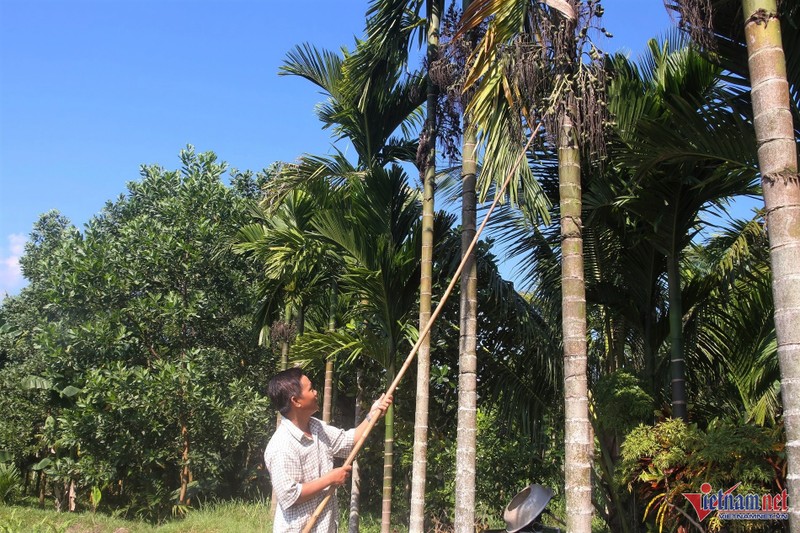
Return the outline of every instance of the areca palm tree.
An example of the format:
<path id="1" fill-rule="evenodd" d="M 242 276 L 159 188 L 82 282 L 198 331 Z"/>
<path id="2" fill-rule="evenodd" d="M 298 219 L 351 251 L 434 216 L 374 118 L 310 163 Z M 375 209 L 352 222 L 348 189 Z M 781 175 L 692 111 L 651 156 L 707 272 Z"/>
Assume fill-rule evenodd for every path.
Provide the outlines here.
<path id="1" fill-rule="evenodd" d="M 778 18 L 778 9 L 776 0 L 742 0 L 744 15 L 755 129 L 758 144 L 759 168 L 761 174 L 768 225 L 775 305 L 775 323 L 781 372 L 781 386 L 786 426 L 789 473 L 787 477 L 790 496 L 796 502 L 800 497 L 800 445 L 800 396 L 797 392 L 797 384 L 800 380 L 800 335 L 796 326 L 800 318 L 800 263 L 796 260 L 800 252 L 800 235 L 797 230 L 800 225 L 800 175 L 798 171 L 798 146 L 790 106 L 789 86 L 785 76 L 786 62 L 781 39 L 780 24 L 768 24 Z M 790 513 L 792 531 L 800 531 L 800 510 L 796 505 Z"/>
<path id="2" fill-rule="evenodd" d="M 537 2 L 476 0 L 464 14 L 465 28 L 470 28 L 492 16 L 467 83 L 478 83 L 478 89 L 468 108 L 485 139 L 486 158 L 493 165 L 508 157 L 508 131 L 521 131 L 526 125 L 533 130 L 535 122 L 544 119 L 548 124 L 548 133 L 556 142 L 559 164 L 559 198 L 562 236 L 561 250 L 562 268 L 562 326 L 564 359 L 567 526 L 570 531 L 590 531 L 592 514 L 591 495 L 591 435 L 588 404 L 586 312 L 582 246 L 580 137 L 584 134 L 575 126 L 581 119 L 576 98 L 582 66 L 578 59 L 579 49 L 574 46 L 581 3 L 570 1 L 545 1 L 549 8 L 543 9 Z M 516 54 L 501 53 L 513 43 Z M 537 199 L 533 205 L 543 206 L 542 199 Z M 492 167 L 485 163 L 483 172 Z M 541 75 L 545 70 L 551 77 Z"/>
<path id="3" fill-rule="evenodd" d="M 441 0 L 376 0 L 371 5 L 368 26 L 369 41 L 377 51 L 376 57 L 391 57 L 396 54 L 405 54 L 409 43 L 416 30 L 424 27 L 427 38 L 427 54 L 428 66 L 432 65 L 438 43 L 438 34 L 442 8 Z M 474 379 L 475 375 L 474 334 L 464 336 L 463 364 L 460 364 L 459 427 L 459 461 L 455 468 L 460 474 L 456 498 L 456 528 L 460 530 L 474 527 L 474 473 L 474 439 L 475 413 Z M 410 527 L 411 531 L 424 531 L 424 502 L 426 473 L 428 374 L 429 340 L 420 347 L 417 368 L 417 396 Z M 435 174 L 436 115 L 434 83 L 428 82 L 428 113 L 417 162 L 424 176 L 425 197 L 422 218 L 427 221 L 422 233 L 427 238 L 431 233 L 430 226 L 433 210 L 433 178 Z M 430 319 L 430 260 L 427 255 L 430 245 L 426 240 L 423 244 L 425 251 L 421 280 L 420 328 Z M 491 158 L 491 169 L 503 171 L 512 166 L 516 155 L 507 149 L 503 158 Z M 461 325 L 465 334 L 475 324 L 477 310 L 475 306 L 465 305 Z M 464 241 L 470 236 L 469 207 L 465 207 Z M 465 287 L 478 285 L 474 277 L 468 274 L 464 278 Z M 476 173 L 467 166 L 465 173 L 468 185 Z M 421 21 L 418 16 L 424 4 L 426 8 L 427 19 Z M 529 198 L 538 203 L 539 197 L 528 187 Z M 490 181 L 485 181 L 484 193 L 488 190 Z M 505 146 L 501 140 L 493 146 Z M 368 73 L 370 68 L 361 68 L 362 72 Z"/>
<path id="4" fill-rule="evenodd" d="M 258 328 L 260 342 L 265 342 L 273 310 L 277 302 L 282 301 L 287 304 L 283 319 L 288 323 L 294 310 L 302 310 L 313 293 L 328 282 L 331 273 L 329 252 L 322 243 L 309 240 L 307 230 L 318 203 L 315 198 L 301 190 L 294 190 L 273 210 L 253 204 L 251 211 L 253 222 L 240 228 L 235 237 L 234 252 L 251 255 L 261 265 L 263 274 L 260 287 L 261 304 L 256 314 L 256 324 Z"/>
<path id="5" fill-rule="evenodd" d="M 427 148 L 426 153 L 420 155 L 425 164 L 421 169 L 423 184 L 421 262 L 419 300 L 419 330 L 423 329 L 431 319 L 433 277 L 434 224 L 435 204 L 436 148 L 437 128 L 436 122 L 437 104 L 437 89 L 427 71 L 426 76 L 427 94 L 425 127 L 423 131 L 423 148 Z M 427 462 L 427 454 L 431 337 L 429 333 L 419 347 L 417 358 L 417 374 L 415 412 L 410 531 L 422 532 L 424 528 L 424 504 Z M 426 56 L 429 65 L 437 55 L 443 1 L 439 0 L 427 0 L 426 5 L 427 22 L 426 26 L 427 42 Z M 387 522 L 382 519 L 382 533 L 389 533 Z"/>
<path id="6" fill-rule="evenodd" d="M 679 416 L 685 391 L 676 391 L 675 382 L 686 383 L 685 367 L 674 364 L 687 360 L 698 367 L 690 369 L 689 377 L 702 376 L 709 365 L 698 360 L 694 328 L 696 311 L 709 303 L 711 287 L 709 278 L 689 276 L 684 255 L 703 223 L 699 215 L 715 207 L 723 207 L 728 198 L 756 193 L 754 166 L 755 145 L 737 114 L 727 104 L 732 98 L 722 90 L 719 71 L 696 51 L 683 45 L 650 43 L 650 54 L 637 66 L 617 57 L 609 96 L 610 108 L 615 118 L 615 129 L 623 143 L 610 150 L 610 167 L 600 179 L 590 180 L 587 198 L 591 214 L 588 235 L 596 234 L 596 244 L 590 244 L 588 256 L 589 272 L 602 272 L 607 279 L 590 284 L 590 303 L 601 304 L 601 312 L 622 328 L 636 325 L 644 348 L 645 372 L 653 389 L 656 371 L 663 366 L 651 361 L 669 330 L 673 386 L 674 416 Z M 615 248 L 626 258 L 624 264 L 606 263 Z M 668 301 L 663 301 L 659 278 L 667 274 Z M 613 324 L 603 336 L 605 342 L 617 343 Z M 614 273 L 624 271 L 627 288 L 614 283 Z M 669 312 L 669 329 L 662 327 L 664 308 Z M 695 394 L 703 395 L 703 386 L 696 381 Z M 636 338 L 620 329 L 622 340 Z M 684 334 L 692 341 L 683 349 Z M 603 449 L 604 460 L 613 450 Z M 726 372 L 718 382 L 728 383 Z M 632 353 L 638 352 L 636 344 L 631 344 Z"/>
<path id="7" fill-rule="evenodd" d="M 458 411 L 456 445 L 456 464 L 454 528 L 458 531 L 473 528 L 475 503 L 477 438 L 478 312 L 478 299 L 477 254 L 471 243 L 477 231 L 477 200 L 476 191 L 478 164 L 477 157 L 477 132 L 463 111 L 467 99 L 463 84 L 467 57 L 477 38 L 477 31 L 464 35 L 459 32 L 458 21 L 461 14 L 452 3 L 445 17 L 438 56 L 432 61 L 428 58 L 429 76 L 439 89 L 439 116 L 444 119 L 438 143 L 445 145 L 445 151 L 453 160 L 459 152 L 461 156 L 461 180 L 460 184 L 461 210 L 461 260 L 464 264 L 460 279 L 458 386 Z M 424 498 L 416 495 L 413 499 L 415 530 L 421 530 Z M 416 492 L 424 495 L 424 478 L 416 477 L 414 484 L 419 487 Z M 419 378 L 418 394 L 427 394 L 427 385 Z M 422 415 L 427 409 L 427 402 L 417 404 L 418 414 Z M 424 461 L 415 461 L 415 465 L 424 475 Z M 422 431 L 415 438 L 417 446 L 426 435 Z M 455 146 L 460 137 L 462 143 L 460 153 Z M 463 0 L 462 6 L 467 7 L 470 0 Z M 418 421 L 426 422 L 421 416 Z M 424 378 L 427 383 L 427 370 Z"/>
<path id="8" fill-rule="evenodd" d="M 675 228 L 675 217 L 679 209 L 672 209 L 669 217 L 664 211 L 671 207 L 654 199 L 669 186 L 669 178 L 650 183 L 644 176 L 668 162 L 672 171 L 685 170 L 691 160 L 697 170 L 683 190 L 680 209 L 697 208 L 689 212 L 684 223 L 688 233 L 694 232 L 698 211 L 721 203 L 728 195 L 753 193 L 753 162 L 747 156 L 754 153 L 754 143 L 744 135 L 744 125 L 726 110 L 721 95 L 700 106 L 679 103 L 663 94 L 673 91 L 679 94 L 689 93 L 691 84 L 675 81 L 685 57 L 677 53 L 670 60 L 658 45 L 654 47 L 661 59 L 651 57 L 633 78 L 621 72 L 611 95 L 611 106 L 617 115 L 617 126 L 636 152 L 623 156 L 617 148 L 611 151 L 603 173 L 596 177 L 587 171 L 583 230 L 587 276 L 587 300 L 600 324 L 594 323 L 590 348 L 594 345 L 593 375 L 626 367 L 654 376 L 659 366 L 653 356 L 666 341 L 665 312 L 669 308 L 662 279 L 666 271 L 664 244 Z M 539 280 L 543 299 L 547 290 L 558 290 L 558 236 L 528 234 L 529 244 L 522 245 L 536 251 L 536 273 L 528 277 Z M 692 283 L 683 293 L 688 309 L 693 310 L 707 298 L 694 289 Z M 663 86 L 658 90 L 645 88 L 643 70 L 661 81 L 651 83 Z M 670 232 L 660 241 L 646 236 L 655 230 Z M 530 218 L 523 230 L 508 237 L 525 236 L 535 219 Z M 554 198 L 556 191 L 554 178 L 545 184 Z M 638 79 L 628 90 L 620 91 L 632 79 Z M 647 188 L 646 194 L 640 194 L 635 187 Z M 719 167 L 721 176 L 707 170 Z M 634 124 L 648 125 L 640 129 L 631 129 Z"/>
<path id="9" fill-rule="evenodd" d="M 383 61 L 392 59 L 403 63 L 408 61 L 409 46 L 415 34 L 424 35 L 428 66 L 436 58 L 439 41 L 439 34 L 443 4 L 443 0 L 372 0 L 367 15 L 367 44 L 372 51 L 371 56 L 365 56 L 359 68 L 362 77 L 369 77 L 374 68 Z M 426 71 L 425 77 L 426 91 L 426 120 L 420 136 L 417 163 L 423 185 L 422 224 L 422 255 L 421 260 L 419 326 L 421 331 L 429 321 L 431 316 L 434 217 L 435 213 L 434 197 L 436 169 L 436 141 L 437 133 L 436 118 L 437 88 Z M 424 500 L 426 476 L 427 435 L 428 415 L 428 388 L 430 376 L 430 334 L 420 344 L 417 356 L 417 392 L 416 396 L 410 530 L 416 532 L 424 531 Z M 382 532 L 388 533 L 389 526 L 387 519 L 382 519 Z M 426 18 L 419 17 L 424 5 Z"/>
<path id="10" fill-rule="evenodd" d="M 461 281 L 459 364 L 459 420 L 457 428 L 457 460 L 455 512 L 455 526 L 457 531 L 464 531 L 474 524 L 476 466 L 475 461 L 477 441 L 477 404 L 478 340 L 477 329 L 478 307 L 478 270 L 475 250 L 467 254 L 477 228 L 477 199 L 476 194 L 477 172 L 477 137 L 475 128 L 470 124 L 468 118 L 464 116 L 464 131 L 461 172 L 463 185 L 462 200 L 462 232 L 461 241 L 462 261 L 466 261 Z"/>
<path id="11" fill-rule="evenodd" d="M 656 399 L 662 397 L 656 376 L 665 365 L 654 358 L 662 344 L 670 347 L 674 381 L 687 382 L 687 373 L 674 362 L 689 361 L 688 383 L 698 403 L 709 405 L 705 386 L 711 374 L 720 376 L 717 383 L 729 383 L 730 372 L 721 374 L 698 356 L 697 310 L 708 307 L 714 285 L 709 277 L 691 275 L 685 255 L 703 224 L 702 213 L 724 207 L 729 198 L 756 193 L 754 165 L 755 144 L 734 106 L 727 105 L 735 97 L 722 90 L 720 71 L 695 51 L 676 39 L 668 45 L 651 41 L 648 54 L 637 67 L 616 57 L 609 94 L 609 106 L 615 118 L 615 130 L 623 142 L 622 148 L 614 140 L 608 167 L 601 178 L 590 180 L 588 195 L 590 234 L 598 234 L 588 253 L 589 272 L 601 272 L 607 279 L 590 284 L 590 303 L 599 304 L 604 319 L 610 314 L 614 324 L 602 337 L 613 344 L 630 343 L 628 354 L 643 353 L 645 374 Z M 603 457 L 616 455 L 600 440 Z M 686 400 L 673 387 L 672 399 Z M 637 371 L 638 358 L 628 363 Z M 613 495 L 614 480 L 606 483 Z M 624 261 L 608 263 L 616 255 Z M 660 281 L 667 274 L 666 288 Z M 706 351 L 715 345 L 706 341 Z M 706 340 L 713 336 L 705 329 Z M 613 327 L 621 328 L 615 337 Z M 623 286 L 614 280 L 625 279 Z"/>
<path id="12" fill-rule="evenodd" d="M 789 464 L 789 494 L 796 501 L 800 496 L 800 447 L 795 444 L 800 441 L 800 398 L 795 389 L 800 379 L 800 338 L 795 324 L 800 320 L 800 263 L 795 259 L 800 252 L 800 237 L 794 229 L 800 226 L 800 179 L 798 175 L 798 123 L 793 124 L 792 109 L 797 117 L 800 64 L 796 57 L 790 56 L 787 62 L 781 29 L 785 29 L 790 43 L 797 43 L 799 33 L 791 15 L 796 19 L 798 8 L 796 3 L 785 3 L 779 8 L 777 0 L 714 1 L 704 4 L 704 9 L 698 9 L 696 1 L 676 0 L 669 3 L 679 10 L 690 29 L 717 35 L 723 43 L 728 45 L 727 51 L 746 48 L 750 91 L 753 113 L 753 123 L 758 144 L 758 161 L 768 222 L 778 348 L 781 367 L 781 382 L 785 413 Z M 743 16 L 726 18 L 739 21 L 744 31 L 719 24 L 724 19 L 715 13 L 730 11 L 732 7 Z M 792 531 L 800 531 L 800 510 L 796 508 L 790 513 Z M 780 24 L 783 17 L 787 24 Z"/>
<path id="13" fill-rule="evenodd" d="M 308 232 L 310 221 L 317 206 L 317 200 L 302 190 L 293 190 L 272 211 L 256 204 L 252 205 L 251 212 L 254 221 L 239 229 L 233 239 L 233 251 L 253 258 L 262 268 L 262 278 L 258 280 L 260 304 L 255 314 L 255 324 L 259 334 L 259 343 L 267 343 L 268 333 L 274 342 L 279 342 L 281 351 L 280 370 L 288 368 L 290 344 L 296 333 L 303 330 L 304 307 L 312 300 L 312 296 L 329 285 L 336 270 L 336 259 L 322 241 L 309 239 Z M 283 304 L 283 320 L 272 324 L 274 310 L 282 300 Z M 292 326 L 292 316 L 296 309 L 298 317 L 297 327 Z M 277 414 L 276 426 L 281 423 L 281 415 Z M 323 401 L 328 404 L 330 399 L 327 394 Z M 271 508 L 276 509 L 274 497 Z"/>
<path id="14" fill-rule="evenodd" d="M 403 346 L 409 346 L 414 330 L 411 324 L 411 313 L 416 309 L 417 297 L 415 278 L 419 275 L 421 228 L 420 222 L 421 202 L 417 193 L 407 185 L 407 177 L 400 167 L 394 165 L 387 169 L 375 168 L 362 179 L 349 184 L 347 195 L 320 214 L 315 224 L 318 233 L 341 250 L 347 264 L 341 283 L 342 289 L 357 305 L 350 309 L 350 318 L 356 323 L 364 323 L 362 328 L 333 335 L 320 333 L 303 337 L 296 346 L 295 354 L 299 357 L 322 353 L 347 353 L 349 361 L 364 355 L 379 362 L 386 368 L 386 383 L 394 380 L 397 354 Z M 393 409 L 385 417 L 383 510 L 391 500 L 391 484 L 393 458 L 394 429 Z M 437 234 L 447 230 L 452 222 L 452 217 L 440 215 L 436 222 Z"/>
<path id="15" fill-rule="evenodd" d="M 615 78 L 610 87 L 609 107 L 616 120 L 616 129 L 623 143 L 615 155 L 635 169 L 631 180 L 617 200 L 616 205 L 644 222 L 644 236 L 666 259 L 669 299 L 672 398 L 673 416 L 687 419 L 687 407 L 683 329 L 684 309 L 682 302 L 680 268 L 681 254 L 694 237 L 699 227 L 698 213 L 737 195 L 756 193 L 753 157 L 755 150 L 753 139 L 744 132 L 744 123 L 730 109 L 731 98 L 722 84 L 720 70 L 708 61 L 696 50 L 681 43 L 660 45 L 652 39 L 642 71 L 621 57 L 616 58 Z"/>
<path id="16" fill-rule="evenodd" d="M 393 161 L 413 161 L 416 155 L 417 143 L 408 139 L 419 123 L 420 117 L 418 109 L 423 100 L 421 93 L 422 83 L 417 75 L 404 76 L 397 63 L 384 60 L 370 70 L 370 76 L 364 78 L 359 71 L 360 66 L 373 51 L 363 42 L 353 53 L 343 50 L 341 55 L 306 44 L 298 46 L 288 53 L 279 74 L 300 76 L 321 88 L 328 97 L 327 101 L 317 106 L 316 113 L 325 128 L 332 128 L 336 140 L 345 139 L 353 144 L 358 157 L 357 168 L 363 170 L 376 166 L 383 166 Z M 322 158 L 316 163 L 324 163 Z"/>
<path id="17" fill-rule="evenodd" d="M 303 157 L 298 165 L 291 166 L 285 174 L 289 184 L 304 183 L 323 194 L 334 183 L 339 183 L 346 195 L 357 194 L 365 184 L 377 185 L 375 180 L 396 181 L 399 168 L 393 167 L 388 173 L 383 167 L 394 160 L 413 160 L 416 153 L 416 142 L 406 139 L 419 116 L 416 112 L 421 102 L 421 78 L 413 76 L 404 77 L 400 69 L 400 60 L 393 54 L 382 55 L 374 50 L 374 42 L 361 42 L 353 54 L 344 53 L 344 59 L 330 52 L 319 51 L 307 45 L 295 49 L 289 56 L 282 70 L 284 74 L 299 75 L 318 85 L 329 95 L 328 101 L 318 108 L 318 115 L 326 127 L 332 127 L 339 138 L 346 138 L 352 142 L 358 155 L 358 163 L 353 167 L 340 152 L 333 158 Z M 393 428 L 391 414 L 386 418 L 384 494 L 382 506 L 382 530 L 388 531 L 390 524 L 391 501 Z M 390 375 L 394 372 L 394 357 L 400 338 L 393 329 L 394 324 L 383 324 L 392 334 L 388 336 L 387 349 L 378 351 Z M 423 234 L 423 239 L 433 239 L 432 228 Z M 380 305 L 365 300 L 362 304 L 369 306 Z M 401 137 L 392 137 L 398 129 L 403 133 Z M 378 237 L 367 232 L 362 237 Z M 371 321 L 383 315 L 370 315 Z M 387 207 L 385 203 L 377 202 L 376 206 Z M 358 271 L 363 275 L 367 275 L 367 271 Z M 319 222 L 319 229 L 325 225 Z"/>

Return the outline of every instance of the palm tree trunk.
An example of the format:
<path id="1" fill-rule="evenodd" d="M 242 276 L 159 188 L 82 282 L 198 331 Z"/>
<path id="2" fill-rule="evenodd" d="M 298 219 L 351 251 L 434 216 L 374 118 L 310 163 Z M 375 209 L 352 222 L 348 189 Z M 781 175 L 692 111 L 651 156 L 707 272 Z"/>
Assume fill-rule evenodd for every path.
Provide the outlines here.
<path id="1" fill-rule="evenodd" d="M 393 461 L 394 425 L 393 423 L 394 405 L 392 403 L 387 410 L 384 417 L 385 428 L 384 447 L 384 473 L 383 477 L 381 529 L 381 533 L 391 533 L 391 509 L 392 489 L 393 473 L 392 475 Z M 387 370 L 387 381 L 390 383 L 394 381 L 395 373 L 394 353 L 392 353 L 390 365 Z"/>
<path id="2" fill-rule="evenodd" d="M 354 460 L 352 464 L 351 477 L 351 491 L 349 511 L 348 533 L 359 533 L 360 511 L 360 483 L 361 481 L 358 461 Z M 354 418 L 356 424 L 358 424 L 362 414 L 361 405 L 363 401 L 363 392 L 362 381 L 363 371 L 358 367 L 356 375 L 357 397 L 356 395 Z"/>
<path id="3" fill-rule="evenodd" d="M 645 373 L 646 375 L 649 394 L 654 398 L 656 397 L 655 392 L 656 383 L 655 376 L 656 369 L 655 358 L 655 353 L 652 340 L 653 334 L 654 310 L 655 291 L 654 284 L 651 284 L 647 292 L 647 300 L 644 309 L 644 314 L 643 318 L 644 326 L 644 330 L 643 334 L 644 340 L 643 344 Z M 649 263 L 651 275 L 645 278 L 649 280 L 653 279 L 652 273 L 655 269 L 655 249 L 651 247 L 650 263 Z"/>
<path id="4" fill-rule="evenodd" d="M 419 329 L 422 330 L 428 323 L 431 315 L 434 224 L 434 184 L 436 168 L 436 121 L 437 89 L 428 76 L 427 87 L 427 109 L 426 132 L 429 147 L 427 155 L 423 188 L 420 296 Z M 417 358 L 417 373 L 412 475 L 412 488 L 410 506 L 409 533 L 424 533 L 424 505 L 426 480 L 430 366 L 430 334 L 419 347 Z M 439 0 L 427 0 L 428 18 L 427 34 L 428 44 L 427 49 L 428 65 L 436 58 L 439 37 L 440 11 Z M 387 412 L 387 431 L 389 425 Z"/>
<path id="5" fill-rule="evenodd" d="M 323 422 L 330 423 L 331 419 L 332 404 L 334 365 L 333 360 L 329 358 L 326 362 L 325 369 L 322 416 Z M 338 292 L 336 283 L 333 281 L 331 291 L 331 301 L 329 309 L 329 316 L 328 331 L 333 332 L 336 327 L 336 320 L 335 316 L 336 302 Z M 358 416 L 354 419 L 358 424 Z M 358 410 L 358 404 L 356 408 Z"/>
<path id="6" fill-rule="evenodd" d="M 280 370 L 286 370 L 288 367 L 289 345 L 290 346 L 288 335 L 281 339 L 280 345 L 281 349 Z M 286 303 L 284 311 L 284 322 L 287 327 L 291 323 L 292 315 L 292 307 L 291 303 Z M 280 415 L 277 419 L 280 420 Z"/>
<path id="7" fill-rule="evenodd" d="M 323 398 L 322 421 L 330 424 L 331 420 L 332 402 L 334 366 L 333 360 L 329 358 L 326 362 L 325 366 L 324 389 Z"/>
<path id="8" fill-rule="evenodd" d="M 669 306 L 670 342 L 671 357 L 670 361 L 671 383 L 672 417 L 686 421 L 688 417 L 685 371 L 685 360 L 682 329 L 683 321 L 681 290 L 681 282 L 679 268 L 679 259 L 674 248 L 673 251 L 667 258 Z"/>
<path id="9" fill-rule="evenodd" d="M 467 260 L 461 278 L 460 315 L 459 378 L 455 493 L 455 509 L 454 530 L 458 533 L 469 533 L 475 530 L 475 491 L 477 423 L 477 268 L 473 249 Z M 462 230 L 461 237 L 462 255 L 468 249 L 476 232 L 476 152 L 477 136 L 476 129 L 465 121 L 462 168 Z"/>
<path id="10" fill-rule="evenodd" d="M 593 510 L 591 498 L 591 461 L 593 444 L 588 405 L 586 302 L 583 257 L 581 211 L 582 207 L 580 158 L 575 129 L 570 116 L 565 112 L 561 118 L 561 126 L 559 132 L 559 184 L 561 219 L 562 257 L 562 319 L 564 354 L 565 435 L 565 485 L 567 529 L 570 533 L 590 533 Z"/>
<path id="11" fill-rule="evenodd" d="M 758 146 L 759 168 L 761 172 L 770 247 L 777 342 L 781 374 L 781 394 L 783 403 L 787 445 L 788 472 L 787 479 L 790 501 L 796 502 L 790 510 L 791 531 L 800 533 L 800 454 L 800 327 L 800 265 L 800 178 L 798 174 L 797 149 L 792 120 L 788 82 L 786 76 L 786 65 L 777 10 L 776 0 L 742 0 L 755 129 Z"/>

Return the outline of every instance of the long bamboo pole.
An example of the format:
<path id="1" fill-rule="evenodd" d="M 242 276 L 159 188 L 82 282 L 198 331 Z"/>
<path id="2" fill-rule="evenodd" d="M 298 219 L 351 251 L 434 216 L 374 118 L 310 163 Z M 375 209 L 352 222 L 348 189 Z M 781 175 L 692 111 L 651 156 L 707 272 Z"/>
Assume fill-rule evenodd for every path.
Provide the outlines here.
<path id="1" fill-rule="evenodd" d="M 412 348 L 403 365 L 385 393 L 386 396 L 392 395 L 413 361 L 424 339 L 430 331 L 459 278 L 472 251 L 476 245 L 482 232 L 487 224 L 492 213 L 505 191 L 541 126 L 541 122 L 532 132 L 525 146 L 520 153 L 497 193 L 481 224 L 472 240 L 442 297 L 436 308 L 432 313 L 430 319 L 420 333 L 417 341 Z M 360 438 L 356 443 L 342 466 L 347 466 L 351 465 L 379 418 L 374 416 L 368 423 Z M 302 532 L 309 533 L 316 523 L 334 492 L 330 491 L 316 508 Z"/>

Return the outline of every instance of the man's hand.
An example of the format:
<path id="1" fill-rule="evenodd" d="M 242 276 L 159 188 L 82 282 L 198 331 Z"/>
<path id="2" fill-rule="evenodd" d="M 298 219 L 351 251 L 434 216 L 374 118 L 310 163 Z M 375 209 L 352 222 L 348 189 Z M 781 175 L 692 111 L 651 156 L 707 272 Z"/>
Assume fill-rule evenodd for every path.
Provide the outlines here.
<path id="1" fill-rule="evenodd" d="M 391 404 L 393 400 L 393 396 L 387 396 L 383 393 L 380 398 L 374 402 L 368 415 L 368 419 L 372 420 L 371 419 L 372 416 L 377 416 L 379 418 L 383 417 L 386 411 Z M 375 411 L 378 412 L 374 415 Z"/>
<path id="2" fill-rule="evenodd" d="M 330 479 L 331 481 L 330 486 L 335 487 L 343 486 L 346 482 L 352 469 L 352 465 L 350 465 L 337 468 L 335 468 L 329 472 Z"/>
<path id="3" fill-rule="evenodd" d="M 301 484 L 301 492 L 298 498 L 292 505 L 301 504 L 309 501 L 316 496 L 323 493 L 330 488 L 335 489 L 345 484 L 352 468 L 351 466 L 344 466 L 339 468 L 335 468 L 322 476 L 309 482 Z"/>

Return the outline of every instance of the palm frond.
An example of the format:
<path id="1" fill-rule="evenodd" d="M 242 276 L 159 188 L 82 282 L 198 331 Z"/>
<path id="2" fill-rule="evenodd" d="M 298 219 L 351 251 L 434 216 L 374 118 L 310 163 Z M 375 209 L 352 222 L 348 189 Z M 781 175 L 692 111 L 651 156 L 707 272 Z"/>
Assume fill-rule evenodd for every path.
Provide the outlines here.
<path id="1" fill-rule="evenodd" d="M 352 358 L 360 355 L 363 346 L 358 338 L 349 332 L 335 331 L 313 332 L 298 336 L 292 347 L 291 357 L 293 362 L 305 367 L 313 361 L 322 362 L 333 359 Z"/>
<path id="2" fill-rule="evenodd" d="M 358 169 L 348 160 L 343 152 L 334 147 L 334 154 L 330 156 L 305 155 L 300 158 L 297 163 L 283 165 L 280 173 L 266 185 L 261 205 L 266 210 L 279 208 L 288 195 L 298 189 L 303 189 L 308 191 L 310 195 L 321 198 L 324 204 L 328 195 L 347 181 L 360 179 L 364 176 L 364 172 Z"/>
<path id="3" fill-rule="evenodd" d="M 768 243 L 764 228 L 757 219 L 749 221 L 738 221 L 733 228 L 713 238 L 707 246 L 695 249 L 691 258 L 700 268 L 700 279 L 708 284 L 709 297 L 698 299 L 703 304 L 696 310 L 697 348 L 692 364 L 702 369 L 708 369 L 706 374 L 719 375 L 722 381 L 730 383 L 738 394 L 740 403 L 731 405 L 732 413 L 744 412 L 748 418 L 760 424 L 775 420 L 779 412 L 778 392 L 780 379 L 773 311 L 774 307 L 768 270 L 769 266 Z"/>
<path id="4" fill-rule="evenodd" d="M 279 75 L 294 75 L 299 76 L 313 83 L 333 97 L 337 97 L 342 77 L 342 70 L 343 58 L 334 52 L 316 47 L 308 43 L 303 43 L 288 52 L 283 64 L 279 69 Z"/>
<path id="5" fill-rule="evenodd" d="M 359 70 L 366 76 L 370 76 L 376 65 L 383 61 L 398 65 L 405 65 L 409 48 L 416 43 L 416 47 L 421 47 L 426 37 L 424 33 L 425 21 L 421 12 L 425 2 L 421 0 L 371 0 L 366 14 L 367 20 L 366 29 L 367 41 L 371 54 L 362 58 Z"/>

